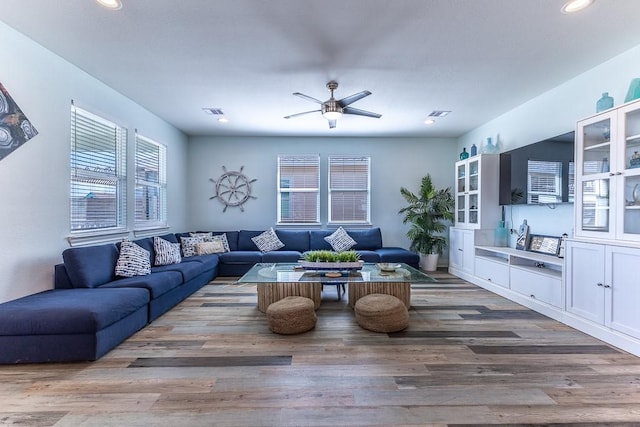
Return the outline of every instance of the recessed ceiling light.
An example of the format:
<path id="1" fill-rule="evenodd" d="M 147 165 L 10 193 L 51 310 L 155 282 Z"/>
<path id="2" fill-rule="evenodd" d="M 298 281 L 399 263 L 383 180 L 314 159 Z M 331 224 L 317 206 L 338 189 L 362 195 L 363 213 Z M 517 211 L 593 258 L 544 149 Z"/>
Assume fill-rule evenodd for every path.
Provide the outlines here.
<path id="1" fill-rule="evenodd" d="M 222 117 L 218 118 L 218 120 L 220 123 L 228 123 L 229 121 L 230 120 L 225 117 Z"/>
<path id="2" fill-rule="evenodd" d="M 433 118 L 429 118 L 424 121 L 424 124 L 428 125 L 432 125 L 435 124 L 435 120 Z"/>
<path id="3" fill-rule="evenodd" d="M 568 0 L 561 9 L 562 13 L 570 14 L 571 13 L 575 13 L 580 11 L 590 6 L 595 0 Z"/>
<path id="4" fill-rule="evenodd" d="M 121 0 L 96 0 L 100 5 L 111 10 L 118 10 L 122 8 L 122 4 Z"/>

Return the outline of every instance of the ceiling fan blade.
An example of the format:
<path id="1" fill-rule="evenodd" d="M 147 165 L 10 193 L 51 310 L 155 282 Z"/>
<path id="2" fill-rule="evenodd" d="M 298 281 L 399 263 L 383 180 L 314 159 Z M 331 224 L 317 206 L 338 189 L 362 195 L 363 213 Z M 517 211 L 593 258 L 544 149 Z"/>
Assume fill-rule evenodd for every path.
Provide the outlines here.
<path id="1" fill-rule="evenodd" d="M 300 97 L 309 101 L 314 102 L 319 104 L 323 104 L 323 102 L 319 100 L 304 94 L 298 92 L 294 92 L 293 95 L 296 96 Z"/>
<path id="2" fill-rule="evenodd" d="M 335 128 L 336 126 L 336 122 L 338 121 L 334 120 L 328 120 L 329 124 L 329 128 Z"/>
<path id="3" fill-rule="evenodd" d="M 367 90 L 360 92 L 346 97 L 341 99 L 342 100 L 337 101 L 340 106 L 344 108 L 344 107 L 349 105 L 367 96 L 371 95 L 371 92 Z"/>
<path id="4" fill-rule="evenodd" d="M 351 114 L 365 116 L 369 117 L 378 118 L 382 117 L 382 115 L 380 114 L 367 111 L 351 107 L 346 107 L 344 108 L 343 109 L 343 113 L 346 114 Z"/>
<path id="5" fill-rule="evenodd" d="M 308 111 L 294 114 L 283 117 L 286 119 L 288 119 L 299 116 L 308 114 L 310 113 L 319 112 L 322 110 L 310 110 L 312 111 Z"/>

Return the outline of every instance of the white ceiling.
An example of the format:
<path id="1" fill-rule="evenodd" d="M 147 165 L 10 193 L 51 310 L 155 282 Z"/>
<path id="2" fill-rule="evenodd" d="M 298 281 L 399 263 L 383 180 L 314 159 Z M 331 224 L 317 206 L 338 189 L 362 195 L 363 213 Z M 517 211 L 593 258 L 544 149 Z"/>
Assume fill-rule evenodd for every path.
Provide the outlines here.
<path id="1" fill-rule="evenodd" d="M 559 12 L 564 0 L 126 0 L 120 11 L 107 11 L 91 0 L 2 0 L 0 19 L 191 135 L 338 136 L 460 136 L 481 124 L 627 50 L 640 44 L 640 0 L 597 0 L 590 9 L 571 16 Z M 319 113 L 285 120 L 286 115 L 316 109 L 317 105 L 291 95 L 296 91 L 324 101 L 330 97 L 324 85 L 333 78 L 339 82 L 336 99 L 367 89 L 374 93 L 351 106 L 383 114 L 380 119 L 349 115 L 339 120 L 335 129 L 331 129 Z M 222 124 L 202 111 L 203 106 L 221 108 L 231 122 Z M 453 110 L 430 128 L 422 123 L 431 110 Z M 608 88 L 594 88 L 595 94 Z"/>

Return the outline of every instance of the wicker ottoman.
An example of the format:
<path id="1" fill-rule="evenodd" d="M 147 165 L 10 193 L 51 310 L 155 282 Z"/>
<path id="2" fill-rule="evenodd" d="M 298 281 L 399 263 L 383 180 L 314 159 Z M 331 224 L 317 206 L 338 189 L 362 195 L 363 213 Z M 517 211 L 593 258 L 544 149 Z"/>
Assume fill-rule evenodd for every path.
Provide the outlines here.
<path id="1" fill-rule="evenodd" d="M 387 333 L 399 331 L 408 327 L 409 317 L 407 308 L 401 300 L 391 295 L 381 294 L 370 294 L 359 299 L 356 303 L 354 308 L 357 322 L 361 327 L 370 331 Z"/>
<path id="2" fill-rule="evenodd" d="M 295 296 L 288 296 L 269 305 L 266 311 L 270 331 L 275 333 L 287 335 L 297 334 L 305 332 L 314 328 L 316 323 L 317 318 L 313 300 L 305 297 Z"/>

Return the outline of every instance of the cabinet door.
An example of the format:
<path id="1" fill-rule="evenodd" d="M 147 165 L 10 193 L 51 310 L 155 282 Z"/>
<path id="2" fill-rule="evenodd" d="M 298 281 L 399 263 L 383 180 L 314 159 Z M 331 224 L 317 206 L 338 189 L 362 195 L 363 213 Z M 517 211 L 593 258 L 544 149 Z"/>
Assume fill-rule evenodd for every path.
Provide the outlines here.
<path id="1" fill-rule="evenodd" d="M 456 163 L 456 176 L 455 199 L 455 221 L 456 225 L 465 225 L 468 220 L 468 161 L 461 161 Z"/>
<path id="2" fill-rule="evenodd" d="M 473 273 L 474 253 L 474 235 L 472 230 L 459 229 L 454 227 L 450 227 L 449 252 L 449 262 L 451 267 Z"/>
<path id="3" fill-rule="evenodd" d="M 566 309 L 570 312 L 597 323 L 604 324 L 605 320 L 604 284 L 605 270 L 605 245 L 574 242 L 568 242 L 566 250 L 566 264 L 567 294 Z"/>
<path id="4" fill-rule="evenodd" d="M 616 238 L 631 241 L 640 241 L 640 105 L 635 103 L 619 109 L 620 116 L 618 133 L 620 140 L 616 156 L 617 163 L 616 174 L 619 184 L 616 192 L 617 210 L 616 223 L 617 229 Z"/>
<path id="5" fill-rule="evenodd" d="M 480 162 L 479 157 L 477 157 L 468 160 L 468 212 L 467 221 L 470 226 L 478 227 L 480 223 Z"/>
<path id="6" fill-rule="evenodd" d="M 620 332 L 640 338 L 640 315 L 638 315 L 638 307 L 640 303 L 640 289 L 637 272 L 640 265 L 640 249 L 606 246 L 606 280 L 605 284 L 606 294 L 606 320 L 608 326 Z"/>
<path id="7" fill-rule="evenodd" d="M 612 186 L 615 175 L 611 168 L 612 159 L 612 143 L 615 139 L 616 130 L 615 125 L 615 111 L 606 114 L 594 117 L 579 123 L 576 135 L 577 156 L 576 161 L 577 182 L 576 195 L 576 235 L 603 238 L 613 238 L 615 234 L 611 216 L 611 195 L 613 191 Z"/>
<path id="8" fill-rule="evenodd" d="M 461 269 L 463 265 L 463 230 L 457 229 L 451 226 L 450 230 L 449 241 L 449 263 L 450 267 Z"/>

